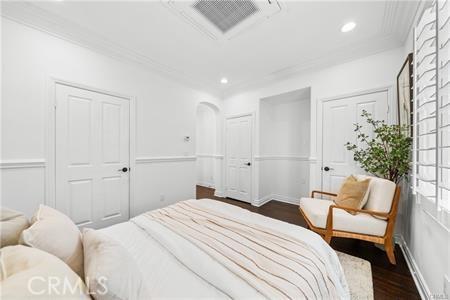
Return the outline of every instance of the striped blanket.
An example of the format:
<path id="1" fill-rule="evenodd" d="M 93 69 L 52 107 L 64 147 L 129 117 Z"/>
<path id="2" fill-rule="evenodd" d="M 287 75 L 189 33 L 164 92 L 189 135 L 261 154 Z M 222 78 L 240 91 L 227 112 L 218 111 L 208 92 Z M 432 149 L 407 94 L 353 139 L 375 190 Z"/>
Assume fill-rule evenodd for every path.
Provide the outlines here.
<path id="1" fill-rule="evenodd" d="M 248 221 L 241 217 L 237 217 L 206 205 L 202 205 L 204 201 L 192 200 L 187 200 L 171 206 L 146 213 L 132 220 L 167 248 L 173 247 L 159 235 L 154 233 L 150 223 L 156 223 L 175 233 L 179 236 L 188 241 L 258 292 L 262 296 L 269 299 L 335 299 L 344 298 L 342 291 L 342 283 L 333 272 L 326 258 L 307 242 L 294 236 L 275 229 L 271 227 Z M 239 298 L 239 294 L 231 294 L 228 290 L 226 294 L 231 298 Z M 206 280 L 210 280 L 207 274 L 198 274 Z M 179 261 L 185 259 L 182 254 L 178 254 Z M 222 292 L 227 290 L 221 287 Z"/>

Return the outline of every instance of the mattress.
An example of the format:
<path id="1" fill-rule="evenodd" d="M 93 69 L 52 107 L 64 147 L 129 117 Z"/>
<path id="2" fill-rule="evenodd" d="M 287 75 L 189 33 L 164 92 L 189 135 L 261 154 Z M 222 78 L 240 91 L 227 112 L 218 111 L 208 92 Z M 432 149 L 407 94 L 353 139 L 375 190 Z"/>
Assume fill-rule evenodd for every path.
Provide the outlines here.
<path id="1" fill-rule="evenodd" d="M 127 222 L 101 229 L 101 231 L 118 241 L 126 248 L 137 263 L 141 272 L 145 278 L 149 289 L 155 298 L 229 298 L 231 293 L 225 291 L 233 289 L 234 295 L 238 294 L 240 298 L 263 298 L 263 296 L 241 279 L 235 276 L 199 249 L 192 250 L 196 247 L 160 224 L 154 224 L 154 231 L 161 237 L 156 238 L 137 225 L 143 216 L 139 216 Z M 320 236 L 304 228 L 260 215 L 241 208 L 217 201 L 206 199 L 201 199 L 198 204 L 207 208 L 253 224 L 272 228 L 306 242 L 318 252 L 326 263 L 330 275 L 337 284 L 336 289 L 342 299 L 349 298 L 348 288 L 343 271 L 336 253 L 323 240 Z M 196 270 L 197 266 L 210 269 L 210 276 L 219 276 L 224 279 L 221 288 L 214 284 L 214 281 Z M 184 253 L 196 253 L 191 264 L 178 258 Z M 170 250 L 167 246 L 168 242 L 174 245 Z M 160 241 L 164 239 L 164 244 Z"/>

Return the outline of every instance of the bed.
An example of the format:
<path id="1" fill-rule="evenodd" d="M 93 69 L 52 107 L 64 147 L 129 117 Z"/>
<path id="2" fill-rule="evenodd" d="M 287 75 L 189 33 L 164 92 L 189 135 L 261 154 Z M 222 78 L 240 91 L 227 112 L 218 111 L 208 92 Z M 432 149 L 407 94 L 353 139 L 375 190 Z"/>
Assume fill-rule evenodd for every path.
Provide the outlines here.
<path id="1" fill-rule="evenodd" d="M 320 299 L 331 298 L 350 299 L 348 286 L 337 255 L 323 240 L 320 236 L 304 228 L 256 214 L 244 209 L 221 202 L 208 199 L 183 201 L 172 206 L 140 215 L 126 222 L 99 230 L 119 242 L 135 260 L 154 298 L 248 298 L 315 298 Z M 293 248 L 299 249 L 301 264 L 296 261 L 286 260 L 286 254 L 294 255 Z M 212 230 L 202 234 L 206 223 L 216 225 L 217 236 L 211 236 Z M 219 254 L 215 244 L 230 252 L 224 256 Z M 293 243 L 291 248 L 273 248 Z M 295 282 L 287 287 L 284 281 Z M 218 239 L 217 245 L 210 238 Z M 260 233 L 263 241 L 256 238 Z M 267 269 L 278 271 L 266 273 Z M 247 258 L 251 252 L 250 263 Z M 253 249 L 248 245 L 256 245 Z M 284 265 L 276 265 L 284 261 Z M 234 255 L 239 251 L 239 257 Z M 316 257 L 311 260 L 311 255 Z"/>
<path id="2" fill-rule="evenodd" d="M 66 215 L 48 206 L 40 205 L 28 226 L 28 220 L 16 212 L 5 217 L 3 209 L 1 223 L 3 245 L 13 239 L 6 239 L 7 234 L 16 240 L 11 245 L 0 248 L 0 281 L 2 285 L 0 297 L 27 298 L 33 296 L 36 288 L 50 299 L 57 294 L 69 299 L 94 299 L 98 300 L 125 299 L 291 299 L 351 299 L 350 293 L 338 255 L 320 236 L 304 228 L 263 216 L 223 202 L 207 199 L 182 201 L 160 209 L 147 212 L 122 223 L 98 230 L 85 229 L 81 232 Z M 354 279 L 358 267 L 347 265 L 345 271 L 354 282 L 361 281 L 361 289 L 371 289 L 367 281 Z M 60 278 L 64 284 L 54 284 L 54 277 Z M 351 294 L 359 297 L 366 293 L 354 293 L 354 283 Z M 74 289 L 66 290 L 66 280 Z M 36 282 L 34 274 L 43 279 Z M 34 285 L 30 289 L 30 279 Z"/>

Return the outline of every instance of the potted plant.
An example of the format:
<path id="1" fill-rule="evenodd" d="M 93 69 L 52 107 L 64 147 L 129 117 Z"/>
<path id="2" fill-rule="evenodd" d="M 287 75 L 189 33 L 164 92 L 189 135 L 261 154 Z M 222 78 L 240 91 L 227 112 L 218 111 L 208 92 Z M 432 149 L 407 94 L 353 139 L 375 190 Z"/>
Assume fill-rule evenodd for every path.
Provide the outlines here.
<path id="1" fill-rule="evenodd" d="M 345 145 L 348 151 L 352 151 L 354 159 L 365 171 L 375 176 L 390 180 L 398 184 L 401 180 L 410 170 L 410 155 L 412 138 L 407 135 L 409 129 L 407 125 L 388 125 L 385 121 L 375 120 L 370 113 L 364 110 L 361 115 L 372 128 L 374 136 L 371 137 L 363 131 L 363 126 L 359 124 L 355 124 L 355 131 L 359 142 L 359 146 L 348 141 Z"/>
<path id="2" fill-rule="evenodd" d="M 373 130 L 373 137 L 371 137 L 363 131 L 363 126 L 359 124 L 355 124 L 355 131 L 360 146 L 347 142 L 345 146 L 348 150 L 353 152 L 354 160 L 367 172 L 375 176 L 390 180 L 398 185 L 401 180 L 410 171 L 410 155 L 412 139 L 408 136 L 410 131 L 407 125 L 389 125 L 382 121 L 373 119 L 371 114 L 363 109 L 362 115 Z M 384 251 L 384 246 L 379 244 L 375 243 L 376 247 Z"/>

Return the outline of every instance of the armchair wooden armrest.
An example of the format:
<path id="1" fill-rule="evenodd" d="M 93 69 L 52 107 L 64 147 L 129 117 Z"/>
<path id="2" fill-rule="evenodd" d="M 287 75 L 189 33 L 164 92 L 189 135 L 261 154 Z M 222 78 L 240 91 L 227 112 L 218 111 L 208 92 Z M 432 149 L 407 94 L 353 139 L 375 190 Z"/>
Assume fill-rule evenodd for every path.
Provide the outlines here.
<path id="1" fill-rule="evenodd" d="M 336 197 L 338 195 L 334 193 L 320 191 L 314 190 L 311 192 L 311 198 L 315 198 L 314 195 L 317 194 L 322 194 L 324 195 Z"/>
<path id="2" fill-rule="evenodd" d="M 329 218 L 331 214 L 332 216 L 332 210 L 336 208 L 337 209 L 341 209 L 346 211 L 349 212 L 363 213 L 368 214 L 374 216 L 383 217 L 388 219 L 390 216 L 390 214 L 388 213 L 379 212 L 375 211 L 360 209 L 351 208 L 334 205 L 332 205 L 329 207 L 328 216 Z"/>

